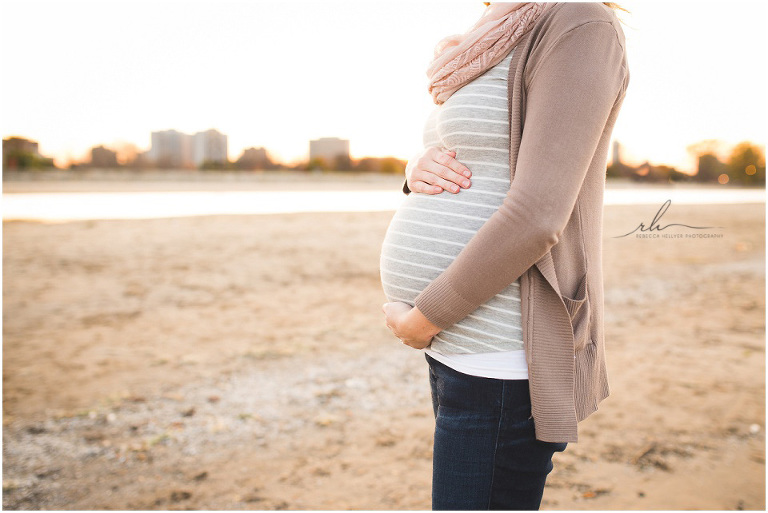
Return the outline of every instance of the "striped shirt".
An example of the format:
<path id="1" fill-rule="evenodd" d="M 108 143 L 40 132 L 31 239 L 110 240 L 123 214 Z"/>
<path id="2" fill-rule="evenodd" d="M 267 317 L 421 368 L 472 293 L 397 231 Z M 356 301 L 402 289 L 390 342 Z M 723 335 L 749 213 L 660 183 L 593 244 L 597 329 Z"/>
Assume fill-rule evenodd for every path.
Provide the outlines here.
<path id="1" fill-rule="evenodd" d="M 415 304 L 426 318 L 440 328 L 450 328 L 499 290 L 499 277 L 520 278 L 524 346 L 528 362 L 531 405 L 536 439 L 545 442 L 579 442 L 577 423 L 591 415 L 611 392 L 607 375 L 604 288 L 602 255 L 605 173 L 612 134 L 631 80 L 623 25 L 610 7 L 598 2 L 556 2 L 517 43 L 509 70 L 510 146 L 510 170 L 515 193 L 505 197 L 498 215 L 493 214 L 449 266 L 415 297 Z M 406 182 L 402 192 L 409 194 Z"/>
<path id="2" fill-rule="evenodd" d="M 509 148 L 509 133 L 507 79 L 514 48 L 502 61 L 455 92 L 444 104 L 436 106 L 426 121 L 423 138 L 424 147 L 434 146 L 456 151 L 456 159 L 472 171 L 471 187 L 456 194 L 445 191 L 439 194 L 410 193 L 392 218 L 383 242 L 380 263 L 381 281 L 387 300 L 404 302 L 414 306 L 414 298 L 449 265 L 478 230 L 501 205 L 510 187 Z M 519 365 L 524 366 L 521 314 L 520 284 L 518 279 L 466 317 L 435 336 L 429 350 L 445 355 L 515 351 Z"/>

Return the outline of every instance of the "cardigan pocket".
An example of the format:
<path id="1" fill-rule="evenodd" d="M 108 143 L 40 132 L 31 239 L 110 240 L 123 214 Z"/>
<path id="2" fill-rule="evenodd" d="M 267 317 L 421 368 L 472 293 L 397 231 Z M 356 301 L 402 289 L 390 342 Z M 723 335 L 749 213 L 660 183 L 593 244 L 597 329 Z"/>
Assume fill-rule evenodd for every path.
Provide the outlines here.
<path id="1" fill-rule="evenodd" d="M 578 351 L 582 349 L 586 346 L 589 339 L 590 308 L 589 299 L 587 293 L 587 282 L 585 273 L 580 282 L 574 299 L 565 296 L 561 296 L 569 315 L 573 334 L 574 352 Z"/>

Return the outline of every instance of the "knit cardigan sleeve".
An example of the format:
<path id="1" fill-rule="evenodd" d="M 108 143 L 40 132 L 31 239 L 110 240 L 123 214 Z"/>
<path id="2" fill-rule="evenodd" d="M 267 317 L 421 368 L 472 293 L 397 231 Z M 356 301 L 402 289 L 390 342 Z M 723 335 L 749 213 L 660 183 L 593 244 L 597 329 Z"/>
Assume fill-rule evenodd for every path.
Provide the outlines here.
<path id="1" fill-rule="evenodd" d="M 623 88 L 626 69 L 623 64 L 624 50 L 612 24 L 600 21 L 589 21 L 562 34 L 529 72 L 524 123 L 514 175 L 510 188 L 501 206 L 483 225 L 449 266 L 415 298 L 415 304 L 426 318 L 444 330 L 462 319 L 518 278 L 558 242 L 573 210 L 583 182 L 612 109 Z M 402 190 L 407 193 L 407 183 Z"/>

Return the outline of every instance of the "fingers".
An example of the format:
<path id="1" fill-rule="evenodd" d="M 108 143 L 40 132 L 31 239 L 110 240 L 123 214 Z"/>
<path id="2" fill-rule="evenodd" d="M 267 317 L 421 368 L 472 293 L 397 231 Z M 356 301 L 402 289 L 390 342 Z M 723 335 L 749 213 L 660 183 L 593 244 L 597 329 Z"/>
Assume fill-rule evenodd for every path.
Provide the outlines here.
<path id="1" fill-rule="evenodd" d="M 442 187 L 435 185 L 422 181 L 415 181 L 409 184 L 409 189 L 413 192 L 431 194 L 438 194 L 444 191 Z"/>
<path id="2" fill-rule="evenodd" d="M 456 155 L 456 151 L 450 150 L 443 152 L 436 148 L 435 147 L 433 152 L 435 161 L 452 171 L 448 178 L 453 182 L 458 184 L 463 181 L 471 177 L 471 171 L 464 165 L 455 159 Z"/>
<path id="3" fill-rule="evenodd" d="M 465 166 L 455 159 L 456 151 L 444 151 L 432 146 L 416 161 L 411 173 L 412 188 L 409 183 L 411 190 L 433 194 L 439 193 L 445 190 L 454 193 L 458 193 L 461 187 L 468 188 L 471 184 L 468 178 L 471 176 L 471 171 Z"/>
<path id="4" fill-rule="evenodd" d="M 389 305 L 388 301 L 387 303 L 382 304 L 382 311 L 384 315 L 384 321 L 385 325 L 388 329 L 392 330 L 392 326 L 390 325 L 389 316 L 387 312 L 387 309 Z"/>

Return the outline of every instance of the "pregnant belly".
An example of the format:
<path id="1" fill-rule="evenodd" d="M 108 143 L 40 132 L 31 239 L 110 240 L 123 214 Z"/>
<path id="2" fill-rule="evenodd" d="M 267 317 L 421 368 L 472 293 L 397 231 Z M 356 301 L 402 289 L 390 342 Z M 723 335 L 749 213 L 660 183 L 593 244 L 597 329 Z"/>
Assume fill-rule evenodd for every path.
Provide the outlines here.
<path id="1" fill-rule="evenodd" d="M 447 268 L 473 236 L 499 206 L 487 205 L 478 201 L 479 190 L 474 196 L 467 194 L 451 195 L 447 193 L 432 195 L 412 193 L 403 201 L 391 220 L 382 244 L 380 259 L 380 274 L 383 291 L 388 301 L 398 301 L 414 306 L 415 297 Z M 519 284 L 517 280 L 458 323 L 443 331 L 433 340 L 433 348 L 442 352 L 486 352 L 522 349 L 522 333 L 520 321 L 520 301 Z"/>
<path id="2" fill-rule="evenodd" d="M 380 260 L 380 271 L 383 290 L 389 301 L 401 301 L 412 305 L 416 296 L 450 264 L 476 231 L 471 225 L 450 214 L 443 199 L 411 193 L 402 203 L 391 220 L 383 242 Z"/>

